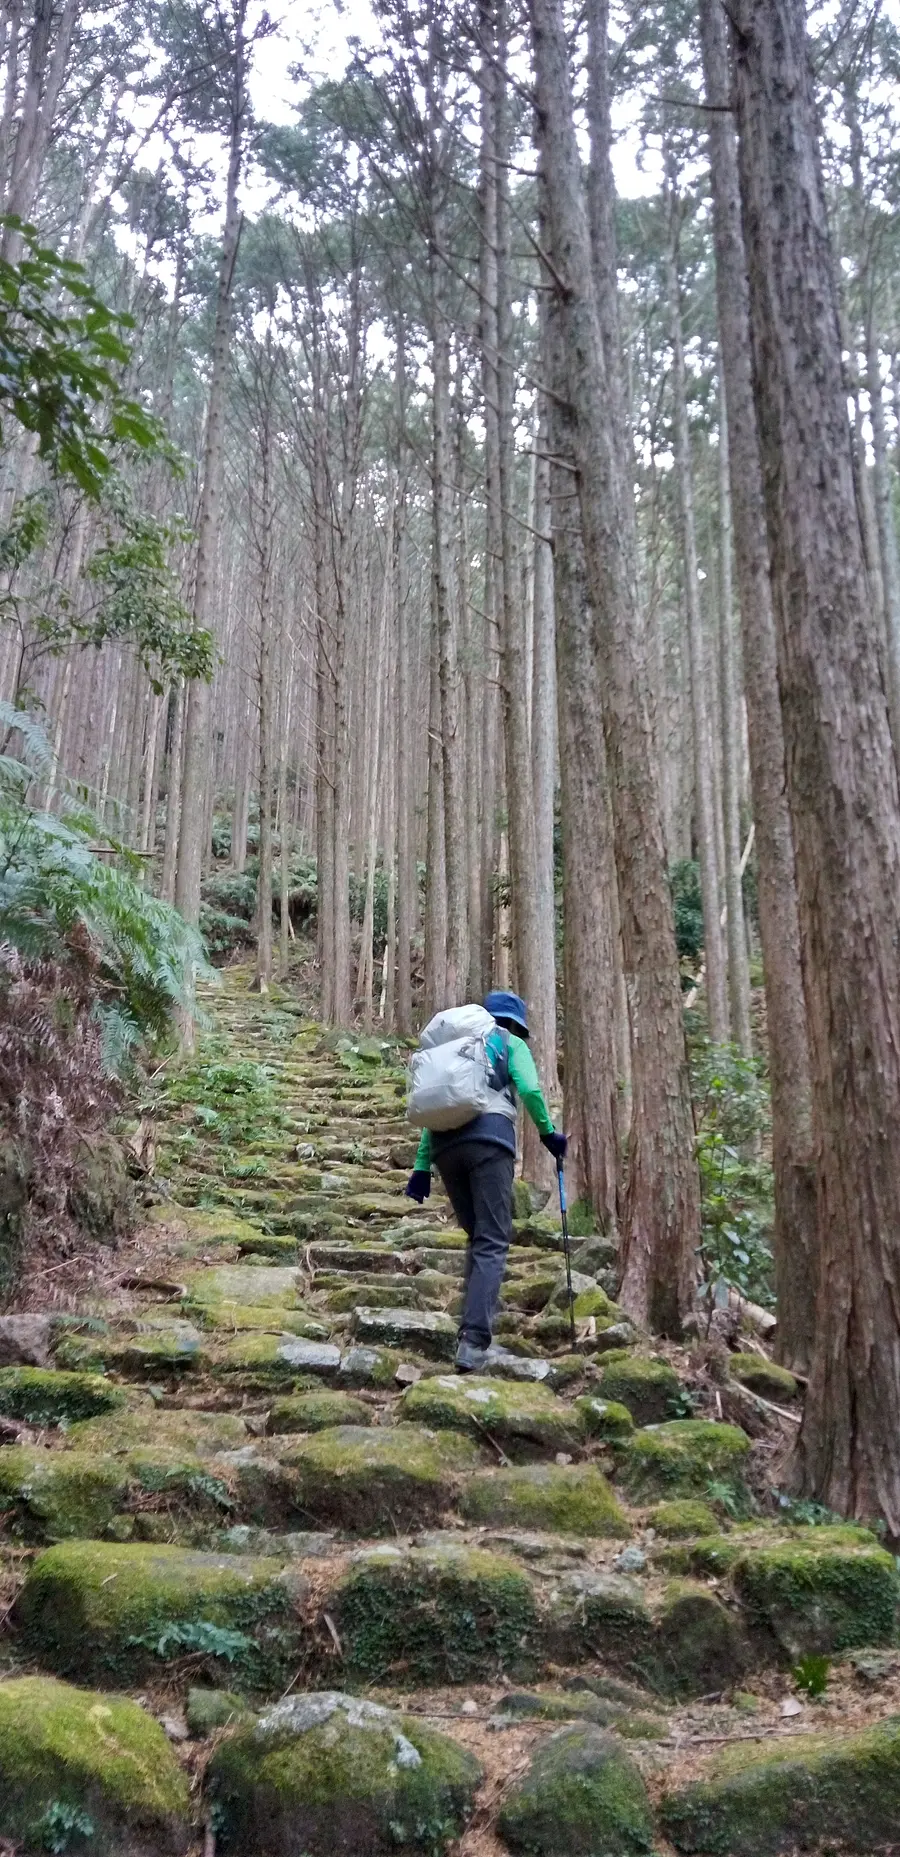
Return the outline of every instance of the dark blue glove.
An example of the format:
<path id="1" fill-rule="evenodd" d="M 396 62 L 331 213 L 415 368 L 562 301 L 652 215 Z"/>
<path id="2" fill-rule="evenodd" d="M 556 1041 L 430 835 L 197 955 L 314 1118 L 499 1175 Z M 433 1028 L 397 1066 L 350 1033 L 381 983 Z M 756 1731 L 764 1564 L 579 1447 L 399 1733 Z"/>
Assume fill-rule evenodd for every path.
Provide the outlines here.
<path id="1" fill-rule="evenodd" d="M 549 1151 L 558 1164 L 565 1159 L 568 1143 L 566 1134 L 554 1130 L 541 1135 L 540 1139 L 545 1148 Z"/>
<path id="2" fill-rule="evenodd" d="M 411 1174 L 405 1190 L 406 1195 L 421 1205 L 430 1196 L 431 1186 L 431 1175 L 430 1170 L 415 1169 Z"/>

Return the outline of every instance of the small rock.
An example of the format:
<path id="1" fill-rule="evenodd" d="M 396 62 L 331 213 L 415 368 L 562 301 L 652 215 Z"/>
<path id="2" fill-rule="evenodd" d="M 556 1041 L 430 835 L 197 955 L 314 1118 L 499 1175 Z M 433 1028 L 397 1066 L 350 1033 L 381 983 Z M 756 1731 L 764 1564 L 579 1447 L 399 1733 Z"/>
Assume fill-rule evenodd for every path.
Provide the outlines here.
<path id="1" fill-rule="evenodd" d="M 625 1548 L 614 1559 L 613 1564 L 617 1571 L 628 1574 L 642 1572 L 647 1566 L 647 1557 L 641 1548 L 632 1545 Z"/>
<path id="2" fill-rule="evenodd" d="M 563 1452 L 557 1452 L 555 1458 L 555 1463 L 560 1466 L 566 1466 L 571 1464 L 573 1460 L 571 1454 Z"/>
<path id="3" fill-rule="evenodd" d="M 184 1719 L 174 1715 L 167 1715 L 159 1718 L 160 1724 L 169 1740 L 176 1743 L 184 1742 L 189 1739 L 189 1732 Z"/>
<path id="4" fill-rule="evenodd" d="M 23 1364 L 43 1367 L 48 1363 L 52 1333 L 52 1321 L 49 1316 L 37 1314 L 0 1315 L 0 1366 Z"/>
<path id="5" fill-rule="evenodd" d="M 278 1349 L 278 1358 L 299 1372 L 326 1373 L 336 1372 L 341 1365 L 341 1353 L 339 1348 L 332 1344 L 310 1342 L 286 1337 Z"/>
<path id="6" fill-rule="evenodd" d="M 422 1378 L 422 1369 L 409 1362 L 401 1362 L 397 1369 L 394 1377 L 397 1384 L 403 1387 L 414 1385 Z"/>
<path id="7" fill-rule="evenodd" d="M 544 1359 L 521 1356 L 495 1343 L 488 1351 L 482 1371 L 486 1374 L 524 1382 L 539 1383 L 546 1380 L 550 1372 L 550 1362 Z"/>
<path id="8" fill-rule="evenodd" d="M 780 1713 L 783 1718 L 793 1718 L 803 1714 L 803 1705 L 795 1697 L 787 1697 L 782 1700 L 780 1707 Z"/>
<path id="9" fill-rule="evenodd" d="M 478 1714 L 479 1706 L 476 1700 L 472 1698 L 466 1698 L 462 1704 L 461 1711 L 464 1715 L 474 1716 Z"/>

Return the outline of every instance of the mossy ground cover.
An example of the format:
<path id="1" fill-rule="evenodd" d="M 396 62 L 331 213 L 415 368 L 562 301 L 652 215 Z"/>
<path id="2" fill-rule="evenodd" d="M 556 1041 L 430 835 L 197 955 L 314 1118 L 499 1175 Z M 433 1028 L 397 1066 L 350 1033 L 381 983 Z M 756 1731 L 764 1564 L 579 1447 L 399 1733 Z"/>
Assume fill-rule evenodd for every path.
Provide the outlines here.
<path id="1" fill-rule="evenodd" d="M 0 1835 L 33 1851 L 64 1851 L 72 1846 L 89 1850 L 98 1857 L 127 1857 L 136 1848 L 174 1855 L 187 1849 L 193 1815 L 189 1782 L 160 1726 L 147 1711 L 129 1699 L 71 1687 L 45 1676 L 28 1676 L 0 1684 Z"/>
<path id="2" fill-rule="evenodd" d="M 880 1853 L 895 1748 L 837 1741 L 840 1703 L 871 1718 L 896 1692 L 893 1573 L 878 1540 L 857 1529 L 798 1525 L 774 1514 L 743 1430 L 716 1422 L 718 1389 L 725 1412 L 752 1412 L 738 1385 L 797 1412 L 797 1393 L 761 1355 L 724 1357 L 706 1374 L 703 1347 L 657 1355 L 615 1305 L 615 1238 L 589 1234 L 576 1257 L 578 1310 L 593 1321 L 571 1349 L 557 1220 L 523 1191 L 500 1321 L 504 1349 L 483 1374 L 460 1380 L 450 1369 L 465 1248 L 438 1187 L 422 1212 L 404 1202 L 402 1083 L 378 1042 L 366 1060 L 303 1023 L 282 993 L 263 1001 L 235 969 L 209 1003 L 216 1030 L 156 1106 L 165 1202 L 151 1213 L 135 1284 L 57 1326 L 53 1368 L 0 1373 L 2 1533 L 0 1612 L 22 1588 L 0 1648 L 0 1670 L 37 1669 L 100 1685 L 111 1707 L 136 1690 L 176 1734 L 184 1706 L 198 1768 L 219 1743 L 192 1831 L 209 1814 L 221 1855 L 318 1857 L 319 1850 L 441 1852 L 463 1829 L 475 1778 L 460 1745 L 476 1745 L 491 1773 L 472 1838 L 494 1838 L 500 1811 L 509 1852 L 641 1852 L 667 1834 L 679 1848 L 760 1857 L 806 1843 L 812 1782 L 728 1775 L 706 1756 L 704 1734 L 761 1734 L 754 1746 L 779 1767 L 788 1757 L 779 1698 L 794 1691 L 793 1664 L 810 1648 L 826 1659 L 824 1702 L 801 1701 L 844 1777 L 863 1849 Z M 44 1837 L 119 1857 L 159 1857 L 188 1838 L 186 1819 L 138 1833 L 122 1819 L 109 1846 L 102 1805 L 63 1791 L 43 1768 Z M 343 1705 L 314 1721 L 303 1711 L 336 1686 L 411 1702 L 362 1745 Z M 651 1814 L 626 1764 L 630 1749 L 667 1795 L 664 1820 Z M 569 1740 L 568 1764 L 541 1760 L 559 1730 L 600 1735 L 612 1752 Z M 258 1743 L 257 1728 L 286 1692 L 292 1720 Z M 397 1774 L 398 1731 L 422 1758 Z M 450 1750 L 425 1752 L 421 1710 Z M 697 1804 L 681 1805 L 692 1784 L 723 1789 Z M 388 1763 L 363 1758 L 382 1736 Z M 852 1764 L 862 1752 L 882 1792 Z M 859 1644 L 860 1668 L 835 1662 Z M 165 1738 L 167 1771 L 183 1757 Z"/>

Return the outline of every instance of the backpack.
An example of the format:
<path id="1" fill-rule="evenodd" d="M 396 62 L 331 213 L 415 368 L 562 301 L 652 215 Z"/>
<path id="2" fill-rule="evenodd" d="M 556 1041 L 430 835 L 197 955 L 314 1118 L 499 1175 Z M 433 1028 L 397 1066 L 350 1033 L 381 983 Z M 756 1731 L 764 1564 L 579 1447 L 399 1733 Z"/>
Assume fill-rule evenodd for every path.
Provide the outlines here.
<path id="1" fill-rule="evenodd" d="M 495 1062 L 486 1046 L 491 1033 L 497 1031 L 496 1022 L 484 1008 L 475 1004 L 446 1010 L 434 1016 L 420 1035 L 420 1048 L 410 1060 L 408 1077 L 407 1118 L 414 1126 L 438 1132 L 459 1128 L 486 1112 L 503 1113 L 515 1120 L 515 1103 L 506 1090 L 508 1076 L 498 1077 Z"/>

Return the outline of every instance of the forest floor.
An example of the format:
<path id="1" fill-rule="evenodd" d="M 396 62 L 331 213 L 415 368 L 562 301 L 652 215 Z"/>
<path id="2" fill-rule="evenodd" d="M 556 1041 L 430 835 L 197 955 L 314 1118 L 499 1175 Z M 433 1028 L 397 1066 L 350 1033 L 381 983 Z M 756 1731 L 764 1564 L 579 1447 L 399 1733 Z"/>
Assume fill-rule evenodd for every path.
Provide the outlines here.
<path id="1" fill-rule="evenodd" d="M 900 1669 L 897 1566 L 874 1534 L 778 1498 L 775 1485 L 798 1418 L 801 1388 L 767 1361 L 757 1339 L 660 1348 L 634 1330 L 613 1302 L 614 1246 L 600 1235 L 577 1239 L 578 1348 L 570 1347 L 558 1224 L 521 1185 L 499 1335 L 484 1375 L 456 1377 L 452 1365 L 464 1242 L 439 1194 L 419 1209 L 402 1196 L 412 1149 L 403 1109 L 402 1053 L 394 1042 L 323 1033 L 288 994 L 251 994 L 248 969 L 232 968 L 205 1001 L 208 1019 L 197 1053 L 155 1077 L 139 1138 L 154 1184 L 146 1222 L 62 1314 L 37 1283 L 17 1362 L 0 1368 L 0 1850 L 154 1857 L 167 1851 L 289 1857 L 388 1852 L 601 1857 L 679 1850 L 752 1857 L 795 1850 L 900 1852 Z"/>

